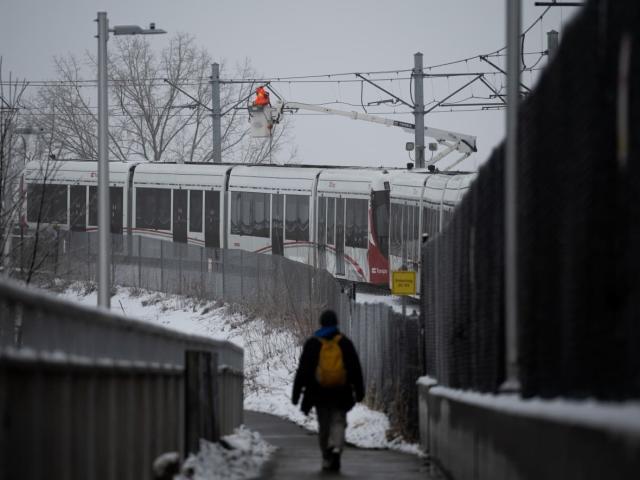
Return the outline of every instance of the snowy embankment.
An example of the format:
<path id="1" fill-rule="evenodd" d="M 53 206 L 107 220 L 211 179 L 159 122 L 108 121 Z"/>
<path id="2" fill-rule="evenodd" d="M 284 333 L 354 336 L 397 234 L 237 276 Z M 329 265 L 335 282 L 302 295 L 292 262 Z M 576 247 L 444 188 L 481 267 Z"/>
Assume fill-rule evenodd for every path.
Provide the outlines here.
<path id="1" fill-rule="evenodd" d="M 293 379 L 300 351 L 293 336 L 288 332 L 271 328 L 261 319 L 250 318 L 219 302 L 207 302 L 181 296 L 164 294 L 136 289 L 119 288 L 111 300 L 111 309 L 124 315 L 186 333 L 201 335 L 232 342 L 244 348 L 245 356 L 245 409 L 272 414 L 292 421 L 312 431 L 317 431 L 317 424 L 314 412 L 306 416 L 290 401 Z M 399 439 L 387 440 L 389 425 L 388 416 L 359 404 L 348 415 L 347 441 L 359 447 L 368 448 L 389 448 L 417 454 L 421 453 L 418 445 L 405 443 Z M 86 288 L 86 284 L 75 284 L 62 294 L 65 298 L 88 305 L 96 305 L 96 292 Z"/>

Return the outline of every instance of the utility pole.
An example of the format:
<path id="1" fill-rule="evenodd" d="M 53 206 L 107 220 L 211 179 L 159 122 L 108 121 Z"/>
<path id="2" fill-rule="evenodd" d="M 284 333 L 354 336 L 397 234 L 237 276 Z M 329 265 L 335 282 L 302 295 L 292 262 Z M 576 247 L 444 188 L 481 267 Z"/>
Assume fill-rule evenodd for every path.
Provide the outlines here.
<path id="1" fill-rule="evenodd" d="M 213 163 L 222 163 L 221 150 L 221 118 L 220 95 L 220 88 L 219 67 L 219 63 L 213 63 L 212 66 L 211 82 L 212 96 L 212 119 Z"/>
<path id="2" fill-rule="evenodd" d="M 520 97 L 520 46 L 521 24 L 521 0 L 506 0 L 507 62 L 506 157 L 504 179 L 505 251 L 505 301 L 506 379 L 502 389 L 506 391 L 519 391 L 520 387 L 519 376 L 518 331 L 518 291 L 517 236 L 517 171 L 518 149 L 518 109 Z"/>
<path id="3" fill-rule="evenodd" d="M 419 52 L 414 55 L 414 70 L 413 74 L 415 103 L 414 107 L 415 127 L 415 160 L 416 168 L 425 168 L 425 141 L 424 118 L 423 76 L 423 54 Z"/>
<path id="4" fill-rule="evenodd" d="M 110 291 L 111 287 L 110 276 L 111 245 L 110 238 L 110 203 L 109 180 L 108 137 L 108 102 L 107 79 L 107 55 L 108 21 L 106 12 L 98 12 L 97 16 L 98 28 L 97 36 L 98 42 L 98 208 L 98 241 L 99 245 L 98 254 L 98 307 L 110 309 Z"/>

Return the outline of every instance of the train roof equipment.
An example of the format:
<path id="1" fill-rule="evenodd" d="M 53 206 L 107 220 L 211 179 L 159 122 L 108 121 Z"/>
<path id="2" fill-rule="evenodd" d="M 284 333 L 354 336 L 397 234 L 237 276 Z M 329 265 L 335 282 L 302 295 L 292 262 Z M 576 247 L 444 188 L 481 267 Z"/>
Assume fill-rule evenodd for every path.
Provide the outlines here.
<path id="1" fill-rule="evenodd" d="M 314 182 L 321 170 L 320 168 L 303 168 L 271 166 L 250 166 L 240 165 L 232 169 L 229 181 L 229 190 L 260 191 L 272 191 L 276 190 L 279 193 L 288 193 L 292 194 L 301 193 L 309 194 L 313 189 Z"/>
<path id="2" fill-rule="evenodd" d="M 415 124 L 355 111 L 344 111 L 316 105 L 297 102 L 291 102 L 281 99 L 272 106 L 264 86 L 256 88 L 256 98 L 248 108 L 251 127 L 251 136 L 258 138 L 270 138 L 273 126 L 281 121 L 285 111 L 295 112 L 299 110 L 304 110 L 333 115 L 380 124 L 386 126 L 398 127 L 411 133 L 415 131 Z M 425 137 L 432 138 L 445 149 L 425 162 L 425 166 L 433 165 L 451 153 L 457 151 L 463 155 L 447 168 L 451 168 L 477 151 L 477 138 L 471 135 L 425 126 Z"/>
<path id="3" fill-rule="evenodd" d="M 28 183 L 36 183 L 41 182 L 55 184 L 88 185 L 95 185 L 97 181 L 98 167 L 98 162 L 93 161 L 53 160 L 47 160 L 42 161 L 34 160 L 27 163 L 25 170 L 25 178 Z M 133 162 L 109 162 L 109 181 L 110 185 L 115 186 L 122 185 L 127 183 L 130 169 L 138 164 Z"/>
<path id="4" fill-rule="evenodd" d="M 166 188 L 173 186 L 187 185 L 190 187 L 200 187 L 206 189 L 212 188 L 225 189 L 227 173 L 233 167 L 229 165 L 214 164 L 208 163 L 186 163 L 182 164 L 170 163 L 148 162 L 150 163 L 142 163 L 137 166 L 135 171 L 134 182 L 135 186 L 149 186 L 158 185 Z"/>

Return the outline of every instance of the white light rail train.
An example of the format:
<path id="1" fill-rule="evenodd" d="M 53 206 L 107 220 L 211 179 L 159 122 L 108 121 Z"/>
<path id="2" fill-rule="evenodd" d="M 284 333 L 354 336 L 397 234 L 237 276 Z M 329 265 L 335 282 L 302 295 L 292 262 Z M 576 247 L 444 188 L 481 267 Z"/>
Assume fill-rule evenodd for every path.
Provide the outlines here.
<path id="1" fill-rule="evenodd" d="M 475 173 L 433 173 L 399 169 L 304 166 L 252 166 L 233 164 L 214 164 L 130 163 L 110 162 L 110 213 L 112 233 L 139 235 L 216 248 L 242 249 L 247 251 L 278 255 L 325 269 L 341 280 L 384 286 L 389 285 L 390 271 L 405 268 L 419 271 L 421 238 L 424 232 L 432 236 L 441 230 L 475 177 Z M 88 161 L 29 162 L 25 174 L 27 200 L 25 221 L 32 229 L 38 225 L 56 225 L 60 228 L 81 231 L 97 231 L 97 163 Z"/>

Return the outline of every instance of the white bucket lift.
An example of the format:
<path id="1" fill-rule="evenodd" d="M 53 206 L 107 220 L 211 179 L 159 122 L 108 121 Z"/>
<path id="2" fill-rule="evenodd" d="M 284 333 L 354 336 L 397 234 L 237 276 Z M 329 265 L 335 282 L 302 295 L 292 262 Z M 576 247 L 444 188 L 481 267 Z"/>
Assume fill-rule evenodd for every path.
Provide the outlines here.
<path id="1" fill-rule="evenodd" d="M 390 119 L 354 111 L 341 111 L 322 106 L 292 102 L 277 102 L 272 106 L 269 100 L 269 95 L 264 86 L 256 88 L 256 97 L 252 104 L 248 107 L 251 130 L 251 136 L 257 138 L 267 138 L 271 136 L 274 124 L 278 124 L 285 109 L 296 111 L 300 109 L 350 118 L 390 126 L 398 127 L 410 132 L 415 132 L 415 124 Z M 427 166 L 433 164 L 455 151 L 462 153 L 462 157 L 449 167 L 456 165 L 477 150 L 476 145 L 476 137 L 470 135 L 424 126 L 425 137 L 433 138 L 440 146 L 444 147 L 443 151 L 428 162 Z"/>
<path id="2" fill-rule="evenodd" d="M 251 129 L 251 136 L 255 138 L 270 138 L 274 122 L 273 119 L 274 108 L 269 105 L 263 106 L 255 105 L 251 105 L 248 107 L 249 113 L 249 118 Z"/>

